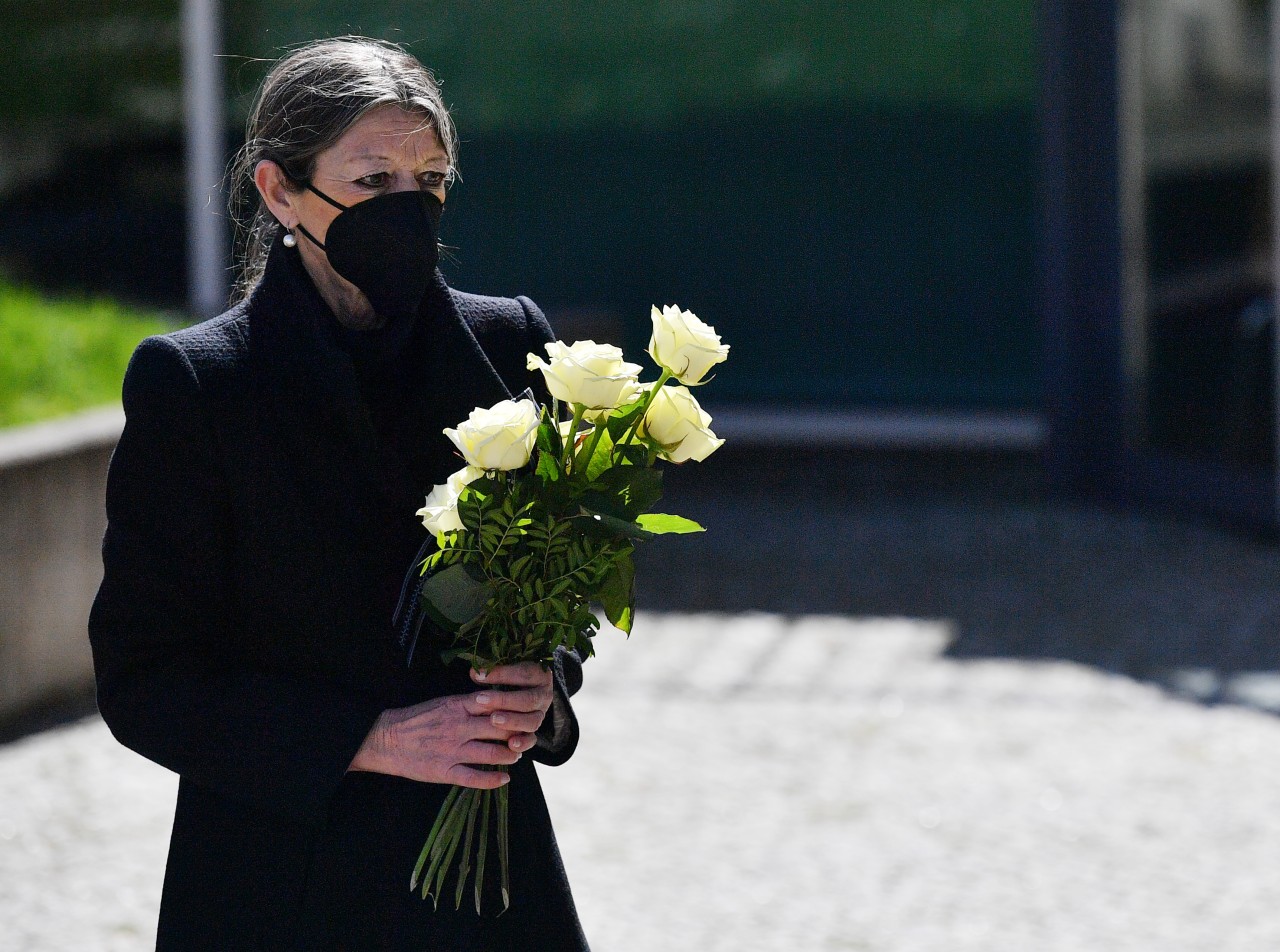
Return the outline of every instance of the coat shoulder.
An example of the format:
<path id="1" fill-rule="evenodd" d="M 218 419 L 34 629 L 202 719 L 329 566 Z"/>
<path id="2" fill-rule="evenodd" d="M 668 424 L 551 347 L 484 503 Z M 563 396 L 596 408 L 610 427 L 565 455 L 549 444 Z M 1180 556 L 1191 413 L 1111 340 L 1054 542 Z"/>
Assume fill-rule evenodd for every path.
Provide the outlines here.
<path id="1" fill-rule="evenodd" d="M 247 353 L 249 334 L 248 308 L 246 303 L 241 303 L 217 317 L 162 335 L 176 346 L 195 366 L 214 365 L 241 357 Z"/>
<path id="2" fill-rule="evenodd" d="M 476 335 L 500 334 L 504 332 L 536 333 L 538 328 L 546 325 L 546 319 L 537 305 L 527 297 L 519 296 L 514 298 L 480 295 L 449 288 L 459 314 Z"/>
<path id="3" fill-rule="evenodd" d="M 546 399 L 540 374 L 530 372 L 527 363 L 528 353 L 542 353 L 544 344 L 556 338 L 542 311 L 532 300 L 523 296 L 513 298 L 493 297 L 457 291 L 451 288 L 450 292 L 458 313 L 511 393 L 515 395 L 528 386 L 539 399 Z"/>
<path id="4" fill-rule="evenodd" d="M 249 322 L 246 305 L 240 304 L 217 317 L 145 340 L 139 345 L 138 352 L 159 349 L 174 351 L 179 355 L 201 390 L 208 393 L 217 391 L 242 375 L 247 365 L 249 352 Z"/>

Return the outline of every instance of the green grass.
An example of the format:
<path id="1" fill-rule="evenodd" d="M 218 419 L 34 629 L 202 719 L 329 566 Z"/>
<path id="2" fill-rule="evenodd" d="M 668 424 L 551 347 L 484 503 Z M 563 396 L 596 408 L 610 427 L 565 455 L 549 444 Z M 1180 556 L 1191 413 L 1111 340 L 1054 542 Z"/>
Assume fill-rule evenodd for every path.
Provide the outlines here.
<path id="1" fill-rule="evenodd" d="M 119 401 L 121 380 L 132 350 L 143 337 L 173 329 L 173 324 L 157 314 L 136 311 L 107 300 L 50 299 L 30 290 L 0 283 L 0 427 L 33 422 Z"/>

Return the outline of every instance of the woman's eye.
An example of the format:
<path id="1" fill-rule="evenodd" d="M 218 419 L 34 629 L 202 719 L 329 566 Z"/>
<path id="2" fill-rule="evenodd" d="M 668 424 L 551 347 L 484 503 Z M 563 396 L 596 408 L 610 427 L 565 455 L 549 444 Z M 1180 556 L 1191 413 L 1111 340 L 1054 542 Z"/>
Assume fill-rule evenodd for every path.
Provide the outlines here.
<path id="1" fill-rule="evenodd" d="M 387 179 L 387 173 L 383 172 L 377 172 L 365 176 L 357 180 L 358 184 L 371 188 L 379 188 L 385 186 Z"/>
<path id="2" fill-rule="evenodd" d="M 446 174 L 438 171 L 429 171 L 419 176 L 419 183 L 424 187 L 430 189 L 436 189 L 441 187 L 445 184 Z"/>

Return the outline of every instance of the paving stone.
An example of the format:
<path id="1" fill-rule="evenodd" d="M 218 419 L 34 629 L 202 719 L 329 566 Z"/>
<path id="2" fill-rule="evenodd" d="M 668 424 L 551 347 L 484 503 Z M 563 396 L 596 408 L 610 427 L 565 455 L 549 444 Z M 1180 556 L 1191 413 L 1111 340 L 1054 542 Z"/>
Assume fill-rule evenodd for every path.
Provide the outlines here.
<path id="1" fill-rule="evenodd" d="M 541 773 L 586 930 L 596 952 L 838 950 L 878 952 L 1097 952 L 1270 952 L 1280 944 L 1280 813 L 1273 802 L 1280 785 L 1280 719 L 1237 704 L 1199 704 L 1155 685 L 1068 661 L 955 657 L 948 647 L 956 626 L 944 618 L 639 613 L 629 642 L 618 632 L 603 632 L 576 706 L 584 730 L 580 750 L 567 765 Z M 150 948 L 176 782 L 172 775 L 118 746 L 97 718 L 0 746 L 0 949 L 29 952 L 76 949 L 136 952 Z"/>

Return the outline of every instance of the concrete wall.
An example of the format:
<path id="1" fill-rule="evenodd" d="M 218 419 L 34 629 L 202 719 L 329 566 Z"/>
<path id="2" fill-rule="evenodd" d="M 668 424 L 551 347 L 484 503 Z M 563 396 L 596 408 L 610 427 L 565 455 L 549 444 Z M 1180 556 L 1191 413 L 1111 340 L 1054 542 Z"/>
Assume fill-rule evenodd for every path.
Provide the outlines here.
<path id="1" fill-rule="evenodd" d="M 88 613 L 101 577 L 100 544 L 105 525 L 104 493 L 107 465 L 123 424 L 123 411 L 113 407 L 46 423 L 0 430 L 0 720 L 35 705 L 82 694 L 92 685 L 92 666 L 86 631 Z"/>

